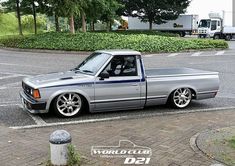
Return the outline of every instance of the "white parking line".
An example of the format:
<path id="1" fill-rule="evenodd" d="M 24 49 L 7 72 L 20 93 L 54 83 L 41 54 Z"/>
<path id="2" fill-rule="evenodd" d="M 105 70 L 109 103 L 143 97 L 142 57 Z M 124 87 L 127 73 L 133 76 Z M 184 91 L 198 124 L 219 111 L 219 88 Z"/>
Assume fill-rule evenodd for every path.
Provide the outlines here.
<path id="1" fill-rule="evenodd" d="M 23 75 L 19 75 L 16 74 L 12 75 L 11 75 L 0 77 L 0 80 L 5 79 L 13 78 L 17 77 L 21 77 Z"/>
<path id="2" fill-rule="evenodd" d="M 32 114 L 28 112 L 26 113 L 33 119 L 37 126 L 38 125 L 46 125 L 46 123 L 40 116 Z M 23 109 L 23 105 L 22 107 L 21 103 L 19 107 L 22 109 Z"/>
<path id="3" fill-rule="evenodd" d="M 5 104 L 0 104 L 0 107 L 15 106 L 20 106 L 22 104 L 16 103 L 7 103 Z"/>
<path id="4" fill-rule="evenodd" d="M 174 57 L 180 54 L 178 53 L 173 53 L 171 54 L 170 54 L 166 57 Z"/>
<path id="5" fill-rule="evenodd" d="M 18 89 L 22 87 L 0 87 L 0 90 L 5 90 L 10 88 L 13 89 Z"/>
<path id="6" fill-rule="evenodd" d="M 179 114 L 183 114 L 199 112 L 203 112 L 218 111 L 222 110 L 235 109 L 235 105 L 234 107 L 220 107 L 214 108 L 202 109 L 187 111 L 179 111 L 167 112 L 163 112 L 159 113 L 159 112 L 147 114 L 128 115 L 112 117 L 108 118 L 90 119 L 74 121 L 65 122 L 47 123 L 39 125 L 34 125 L 18 126 L 14 126 L 8 128 L 15 129 L 28 129 L 37 128 L 48 127 L 65 125 L 80 124 L 89 123 L 100 122 L 116 120 L 121 120 L 139 118 L 148 117 L 159 116 L 172 115 Z"/>
<path id="7" fill-rule="evenodd" d="M 19 73 L 5 72 L 0 72 L 0 74 L 14 75 L 27 76 L 32 76 L 24 73 Z"/>
<path id="8" fill-rule="evenodd" d="M 146 55 L 143 57 L 152 57 L 154 55 L 152 54 L 148 54 L 150 55 Z"/>
<path id="9" fill-rule="evenodd" d="M 203 53 L 201 52 L 197 52 L 195 53 L 194 53 L 190 56 L 199 56 Z"/>
<path id="10" fill-rule="evenodd" d="M 18 85 L 21 85 L 21 82 L 15 82 L 13 83 L 5 84 L 2 86 L 0 86 L 0 90 L 4 90 L 10 88 L 20 88 L 22 87 Z"/>
<path id="11" fill-rule="evenodd" d="M 42 126 L 40 125 L 46 125 L 47 124 L 40 116 L 31 114 L 32 113 L 27 112 L 30 117 L 35 121 L 36 125 Z"/>
<path id="12" fill-rule="evenodd" d="M 8 63 L 0 63 L 0 65 L 13 66 L 17 66 L 26 67 L 39 68 L 45 69 L 49 69 L 50 67 L 34 66 L 32 65 L 24 65 L 20 64 Z"/>
<path id="13" fill-rule="evenodd" d="M 224 51 L 218 51 L 215 55 L 217 56 L 222 55 L 226 52 Z"/>

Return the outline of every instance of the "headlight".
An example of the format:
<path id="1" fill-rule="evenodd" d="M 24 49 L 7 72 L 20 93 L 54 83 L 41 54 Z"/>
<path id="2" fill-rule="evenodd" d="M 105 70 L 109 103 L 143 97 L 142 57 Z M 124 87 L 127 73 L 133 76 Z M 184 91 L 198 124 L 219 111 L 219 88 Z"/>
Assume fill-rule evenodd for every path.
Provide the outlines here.
<path id="1" fill-rule="evenodd" d="M 33 91 L 35 90 L 31 89 L 30 90 L 30 95 L 33 96 Z"/>

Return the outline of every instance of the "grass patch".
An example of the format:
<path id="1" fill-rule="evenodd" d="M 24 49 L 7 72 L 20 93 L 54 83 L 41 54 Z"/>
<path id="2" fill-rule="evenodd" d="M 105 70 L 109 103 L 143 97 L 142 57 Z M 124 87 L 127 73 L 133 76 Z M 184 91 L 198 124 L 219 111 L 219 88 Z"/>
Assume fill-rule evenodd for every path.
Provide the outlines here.
<path id="1" fill-rule="evenodd" d="M 233 137 L 231 137 L 233 138 L 228 141 L 230 146 L 234 149 L 235 149 L 235 136 Z"/>
<path id="2" fill-rule="evenodd" d="M 234 157 L 235 151 L 235 136 L 231 137 L 233 138 L 227 140 L 227 139 L 221 142 L 220 144 L 223 146 L 230 148 L 232 148 L 232 152 L 230 149 L 228 153 L 226 150 L 226 149 L 222 151 L 221 156 L 221 157 L 223 161 L 224 162 L 229 165 L 235 165 L 235 155 Z"/>
<path id="3" fill-rule="evenodd" d="M 130 35 L 115 33 L 78 33 L 74 35 L 67 33 L 61 33 L 52 32 L 35 35 L 30 35 L 21 37 L 17 36 L 0 39 L 0 46 L 10 47 L 36 49 L 64 50 L 73 51 L 91 51 L 103 49 L 132 49 L 143 52 L 175 52 L 191 50 L 210 49 L 225 49 L 229 47 L 226 41 L 220 40 L 194 39 L 187 39 L 172 37 L 166 37 L 157 35 L 135 34 L 128 34 Z"/>

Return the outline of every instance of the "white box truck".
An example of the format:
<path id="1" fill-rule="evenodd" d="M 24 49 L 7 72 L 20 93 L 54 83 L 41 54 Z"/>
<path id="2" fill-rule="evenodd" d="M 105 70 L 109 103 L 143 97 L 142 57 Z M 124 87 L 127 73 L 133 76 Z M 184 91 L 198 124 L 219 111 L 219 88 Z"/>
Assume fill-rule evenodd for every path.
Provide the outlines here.
<path id="1" fill-rule="evenodd" d="M 209 15 L 209 19 L 201 19 L 198 26 L 198 37 L 201 38 L 206 38 L 221 39 L 230 40 L 234 38 L 235 38 L 235 27 L 232 27 L 224 26 L 224 21 L 222 17 L 217 13 L 210 13 Z"/>
<path id="2" fill-rule="evenodd" d="M 181 15 L 175 20 L 170 20 L 163 24 L 157 25 L 159 24 L 153 24 L 153 30 L 161 31 L 162 32 L 166 32 L 177 33 L 182 37 L 183 37 L 187 34 L 193 34 L 197 33 L 197 32 L 199 17 L 198 15 Z M 141 22 L 141 20 L 137 17 L 128 17 L 128 29 L 131 30 L 148 30 L 149 28 L 149 23 L 147 22 Z"/>

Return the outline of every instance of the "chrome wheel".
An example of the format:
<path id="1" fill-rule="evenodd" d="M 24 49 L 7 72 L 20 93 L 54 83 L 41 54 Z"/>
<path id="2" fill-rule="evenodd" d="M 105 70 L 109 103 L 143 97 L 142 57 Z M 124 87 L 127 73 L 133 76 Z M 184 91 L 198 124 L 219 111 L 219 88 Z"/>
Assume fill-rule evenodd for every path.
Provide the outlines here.
<path id="1" fill-rule="evenodd" d="M 173 94 L 173 101 L 174 105 L 178 108 L 183 108 L 187 107 L 190 103 L 192 99 L 192 94 L 190 90 L 191 89 L 185 88 L 180 88 L 176 90 L 175 90 Z"/>
<path id="2" fill-rule="evenodd" d="M 63 116 L 70 117 L 77 115 L 80 111 L 81 110 L 82 102 L 81 98 L 78 94 L 74 93 L 64 93 L 66 94 L 61 94 L 57 99 L 56 104 L 56 108 L 59 114 Z"/>

